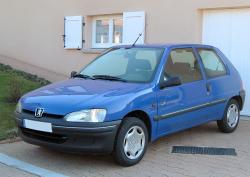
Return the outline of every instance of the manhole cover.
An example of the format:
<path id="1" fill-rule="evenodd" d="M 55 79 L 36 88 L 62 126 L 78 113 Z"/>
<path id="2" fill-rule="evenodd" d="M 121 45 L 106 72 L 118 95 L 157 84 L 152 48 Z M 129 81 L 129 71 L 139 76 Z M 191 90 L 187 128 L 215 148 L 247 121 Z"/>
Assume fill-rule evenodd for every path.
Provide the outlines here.
<path id="1" fill-rule="evenodd" d="M 172 153 L 190 154 L 194 154 L 209 155 L 225 155 L 236 156 L 237 154 L 235 149 L 233 148 L 221 148 L 207 147 L 203 147 L 185 146 L 173 146 L 172 151 Z"/>

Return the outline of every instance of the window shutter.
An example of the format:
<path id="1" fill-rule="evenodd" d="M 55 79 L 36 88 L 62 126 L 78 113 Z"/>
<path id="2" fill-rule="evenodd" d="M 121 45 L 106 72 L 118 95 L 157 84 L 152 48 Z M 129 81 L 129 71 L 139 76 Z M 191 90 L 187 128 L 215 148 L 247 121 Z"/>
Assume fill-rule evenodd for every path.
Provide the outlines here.
<path id="1" fill-rule="evenodd" d="M 141 32 L 142 34 L 142 35 L 137 42 L 137 44 L 144 44 L 145 30 L 145 12 L 124 12 L 123 15 L 123 43 L 126 44 L 133 44 L 138 37 Z"/>
<path id="2" fill-rule="evenodd" d="M 81 16 L 66 16 L 64 20 L 65 29 L 64 40 L 64 48 L 67 49 L 80 49 L 82 48 L 83 30 L 83 17 Z"/>

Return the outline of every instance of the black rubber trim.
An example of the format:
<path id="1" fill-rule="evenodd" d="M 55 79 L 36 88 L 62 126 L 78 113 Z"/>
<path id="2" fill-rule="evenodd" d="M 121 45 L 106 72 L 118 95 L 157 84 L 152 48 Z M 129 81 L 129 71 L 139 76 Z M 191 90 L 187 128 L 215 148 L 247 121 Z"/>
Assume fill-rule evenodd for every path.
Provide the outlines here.
<path id="1" fill-rule="evenodd" d="M 237 156 L 236 150 L 233 148 L 223 148 L 207 147 L 203 147 L 185 146 L 173 146 L 172 151 L 172 153 L 188 154 L 192 154 L 209 155 L 224 155 Z"/>
<path id="2" fill-rule="evenodd" d="M 242 99 L 242 109 L 245 101 L 245 99 L 246 94 L 245 90 L 241 90 L 239 94 L 240 94 L 240 96 Z"/>
<path id="3" fill-rule="evenodd" d="M 53 126 L 53 131 L 58 132 L 64 132 L 81 133 L 97 133 L 112 132 L 120 123 L 120 121 L 115 124 L 106 126 L 89 127 L 77 127 L 61 126 L 53 125 L 52 128 Z"/>
<path id="4" fill-rule="evenodd" d="M 158 116 L 155 116 L 154 119 L 155 121 L 159 121 L 160 120 L 169 118 L 182 114 L 198 110 L 204 108 L 211 106 L 213 106 L 217 104 L 223 103 L 227 101 L 226 99 L 222 99 L 218 100 L 211 102 L 199 105 L 185 109 L 180 110 L 175 112 L 170 113 Z"/>

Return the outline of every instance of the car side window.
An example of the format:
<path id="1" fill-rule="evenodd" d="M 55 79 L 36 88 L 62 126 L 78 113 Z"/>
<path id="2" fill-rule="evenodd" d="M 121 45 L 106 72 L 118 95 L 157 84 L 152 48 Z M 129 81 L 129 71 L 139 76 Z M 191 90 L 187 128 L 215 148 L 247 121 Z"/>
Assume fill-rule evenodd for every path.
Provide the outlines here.
<path id="1" fill-rule="evenodd" d="M 208 78 L 212 78 L 222 76 L 227 74 L 225 66 L 222 61 L 219 57 L 213 50 L 209 49 L 198 49 L 198 51 L 205 69 L 206 74 Z"/>
<path id="2" fill-rule="evenodd" d="M 183 48 L 181 49 L 175 49 L 171 51 L 166 63 L 163 75 L 163 80 L 167 80 L 172 77 L 179 77 L 182 83 L 187 83 L 200 80 L 202 79 L 202 76 L 199 63 L 195 56 L 192 48 Z"/>

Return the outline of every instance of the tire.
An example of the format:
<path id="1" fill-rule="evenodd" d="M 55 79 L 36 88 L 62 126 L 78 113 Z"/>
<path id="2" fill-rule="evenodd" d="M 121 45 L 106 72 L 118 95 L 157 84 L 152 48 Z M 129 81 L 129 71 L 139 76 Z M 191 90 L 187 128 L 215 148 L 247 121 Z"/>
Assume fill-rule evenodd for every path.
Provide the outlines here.
<path id="1" fill-rule="evenodd" d="M 237 128 L 239 123 L 240 115 L 239 103 L 236 100 L 232 99 L 228 102 L 228 103 L 225 109 L 224 113 L 223 118 L 222 120 L 218 120 L 217 123 L 219 130 L 224 133 L 230 133 L 234 132 Z M 232 119 L 230 119 L 229 113 L 230 109 L 233 110 L 235 109 L 236 110 L 234 114 L 232 112 L 232 117 L 236 117 Z M 231 120 L 233 121 L 230 121 Z"/>
<path id="2" fill-rule="evenodd" d="M 118 132 L 115 145 L 114 152 L 114 156 L 115 160 L 119 165 L 127 167 L 130 166 L 134 165 L 140 162 L 140 161 L 143 157 L 146 151 L 148 143 L 148 131 L 146 126 L 144 122 L 138 118 L 134 117 L 127 117 L 122 124 L 119 131 Z M 129 151 L 131 147 L 133 151 Z M 144 139 L 143 137 L 144 134 Z M 139 148 L 140 150 L 137 149 Z"/>

